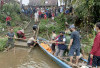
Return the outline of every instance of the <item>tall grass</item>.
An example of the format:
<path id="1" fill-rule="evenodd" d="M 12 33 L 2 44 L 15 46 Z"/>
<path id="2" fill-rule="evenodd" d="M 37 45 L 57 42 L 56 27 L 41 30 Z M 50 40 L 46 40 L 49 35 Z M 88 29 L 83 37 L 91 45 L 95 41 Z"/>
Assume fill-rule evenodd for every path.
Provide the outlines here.
<path id="1" fill-rule="evenodd" d="M 6 46 L 7 38 L 0 38 L 0 51 L 4 50 L 5 46 Z"/>

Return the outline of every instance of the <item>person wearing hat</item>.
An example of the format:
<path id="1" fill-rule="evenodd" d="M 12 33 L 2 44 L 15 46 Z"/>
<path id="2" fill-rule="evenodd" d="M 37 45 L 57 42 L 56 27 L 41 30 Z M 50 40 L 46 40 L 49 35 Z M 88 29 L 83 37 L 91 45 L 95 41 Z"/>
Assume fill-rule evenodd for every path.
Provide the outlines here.
<path id="1" fill-rule="evenodd" d="M 80 35 L 78 31 L 76 31 L 74 24 L 70 26 L 70 30 L 72 31 L 71 36 L 70 42 L 68 48 L 69 50 L 70 62 L 72 62 L 74 54 L 75 52 L 76 54 L 76 64 L 78 64 L 80 53 L 80 46 L 81 48 L 80 43 Z"/>
<path id="2" fill-rule="evenodd" d="M 65 41 L 66 43 L 66 39 L 64 35 L 64 32 L 60 32 L 60 34 L 58 38 L 55 40 L 59 42 L 57 42 L 58 44 L 58 49 L 56 51 L 55 56 L 59 56 L 57 55 L 60 54 L 59 57 L 63 57 L 63 54 L 66 48 Z"/>

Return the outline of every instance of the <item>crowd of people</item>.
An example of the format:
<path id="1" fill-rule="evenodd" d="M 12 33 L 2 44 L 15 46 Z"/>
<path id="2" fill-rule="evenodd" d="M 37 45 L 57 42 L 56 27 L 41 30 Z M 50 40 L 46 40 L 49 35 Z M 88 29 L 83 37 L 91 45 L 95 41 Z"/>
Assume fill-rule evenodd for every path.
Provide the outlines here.
<path id="1" fill-rule="evenodd" d="M 70 61 L 72 64 L 73 58 L 75 55 L 76 57 L 76 64 L 78 64 L 79 58 L 81 53 L 81 49 L 80 36 L 79 32 L 75 29 L 75 25 L 71 25 L 69 28 L 70 32 L 71 30 L 70 38 L 71 36 L 69 44 L 66 44 L 66 40 L 67 40 L 65 33 L 66 32 L 61 31 L 59 35 L 57 35 L 55 31 L 52 31 L 52 35 L 50 44 L 51 43 L 52 43 L 51 47 L 52 51 L 52 54 L 56 56 L 57 57 L 58 57 L 62 58 L 63 56 L 65 51 L 67 50 L 68 54 L 69 58 L 70 56 Z M 95 30 L 97 31 L 97 34 L 94 40 L 94 43 L 91 50 L 90 55 L 88 62 L 88 65 L 90 65 L 94 68 L 97 66 L 99 67 L 97 68 L 100 68 L 100 23 L 97 23 L 96 26 Z M 14 40 L 16 37 L 14 33 L 12 27 L 9 32 L 8 32 L 6 36 L 8 39 L 7 44 L 5 49 L 6 49 L 7 52 L 10 48 L 14 48 Z M 33 47 L 36 43 L 37 45 L 36 39 L 35 41 L 35 37 L 31 37 L 28 41 L 27 43 L 29 47 Z M 16 33 L 22 33 L 24 31 L 20 30 Z M 24 38 L 23 36 L 19 36 L 19 34 L 18 35 L 19 38 Z"/>
<path id="2" fill-rule="evenodd" d="M 73 57 L 77 56 L 76 57 L 76 61 L 75 61 L 77 65 L 79 61 L 79 60 L 82 56 L 83 52 L 82 54 L 82 49 L 80 41 L 81 41 L 80 33 L 76 30 L 76 28 L 74 24 L 70 26 L 69 27 L 68 29 L 68 24 L 66 23 L 67 24 L 67 28 L 65 32 L 61 31 L 58 36 L 56 33 L 56 31 L 52 31 L 51 41 L 48 43 L 52 43 L 51 47 L 52 51 L 52 54 L 56 56 L 56 57 L 63 58 L 64 58 L 64 53 L 66 52 L 69 54 L 67 56 L 71 57 L 70 58 L 70 62 L 73 63 Z M 100 45 L 100 23 L 97 23 L 96 26 L 95 30 L 97 33 L 97 35 L 94 41 L 94 43 L 90 53 L 90 56 L 88 61 L 88 65 L 94 66 L 92 67 L 94 68 L 97 66 L 100 66 L 100 60 L 99 62 L 100 58 L 100 55 L 99 57 L 100 49 L 99 51 Z M 66 34 L 64 33 L 71 33 L 70 36 L 70 41 L 69 43 L 66 37 Z M 36 44 L 36 41 L 32 41 L 29 43 L 35 42 Z M 29 44 L 32 46 L 34 45 Z M 34 40 L 34 39 L 32 36 L 33 40 Z"/>
<path id="3" fill-rule="evenodd" d="M 31 6 L 26 7 L 22 6 L 21 13 L 23 13 L 33 19 L 34 19 L 35 23 L 36 22 L 40 21 L 38 20 L 42 18 L 42 19 L 45 18 L 43 19 L 51 18 L 53 21 L 55 17 L 62 13 L 68 14 L 73 12 L 73 7 L 70 7 L 65 10 L 64 6 L 56 7 L 47 7 L 49 8 L 45 7 L 29 7 Z M 10 15 L 7 15 L 6 18 L 6 25 L 9 27 L 11 27 L 11 21 L 12 19 Z"/>
<path id="4" fill-rule="evenodd" d="M 67 27 L 66 31 L 61 31 L 58 36 L 56 33 L 56 31 L 52 31 L 51 41 L 48 43 L 52 44 L 51 43 L 53 44 L 51 46 L 50 44 L 52 51 L 51 53 L 55 56 L 61 58 L 66 58 L 66 56 L 69 56 L 70 58 L 70 62 L 73 63 L 73 57 L 76 57 L 76 61 L 75 61 L 77 65 L 79 63 L 79 59 L 83 57 L 82 54 L 83 54 L 82 51 L 81 43 L 80 40 L 81 42 L 81 37 L 79 31 L 77 31 L 75 25 L 74 24 L 69 26 L 69 27 L 68 29 L 68 24 L 67 22 Z M 87 64 L 90 66 L 93 66 L 91 67 L 95 68 L 97 65 L 98 67 L 99 68 L 100 64 L 100 54 L 99 56 L 100 52 L 100 49 L 99 51 L 100 47 L 100 23 L 97 23 L 96 26 L 95 31 L 97 31 L 97 35 L 94 41 L 94 43 L 90 53 L 90 56 Z M 33 36 L 32 39 L 31 37 L 27 43 L 28 43 L 28 46 L 34 46 L 34 43 L 36 43 L 36 39 L 35 41 Z M 66 33 L 70 35 L 70 41 L 67 39 L 66 34 Z M 68 54 L 64 57 L 65 54 L 63 53 L 67 53 Z M 31 38 L 31 42 L 29 44 L 29 42 Z"/>
<path id="5" fill-rule="evenodd" d="M 80 33 L 77 31 L 75 25 L 71 25 L 67 30 L 68 31 L 63 32 L 59 32 L 61 33 L 57 36 L 55 31 L 52 32 L 52 36 L 51 39 L 52 43 L 51 47 L 52 51 L 52 54 L 60 58 L 63 58 L 65 50 L 66 52 L 67 50 L 68 55 L 66 55 L 70 57 L 70 62 L 73 63 L 73 57 L 76 57 L 76 61 L 75 61 L 77 65 L 79 62 L 79 60 L 82 56 L 82 50 L 81 52 L 82 49 L 80 41 L 81 41 Z M 93 45 L 91 50 L 90 53 L 88 60 L 87 66 L 88 65 L 90 68 L 92 65 L 92 68 L 96 68 L 96 67 L 100 68 L 100 22 L 96 24 L 95 30 L 97 33 L 96 37 L 95 37 Z M 66 41 L 68 41 L 66 37 L 65 33 L 69 33 L 69 29 L 71 33 L 70 36 L 70 42 L 66 44 Z"/>
<path id="6" fill-rule="evenodd" d="M 26 15 L 30 16 L 32 19 L 33 17 L 36 23 L 39 19 L 40 17 L 40 19 L 43 18 L 45 19 L 50 18 L 54 19 L 54 17 L 60 15 L 58 14 L 63 13 L 67 14 L 72 12 L 73 8 L 72 7 L 68 8 L 65 10 L 64 6 L 56 7 L 47 7 L 49 8 L 45 7 L 33 7 L 30 6 L 26 7 L 22 7 L 22 13 L 24 13 Z"/>
<path id="7" fill-rule="evenodd" d="M 80 58 L 81 50 L 80 35 L 80 34 L 76 29 L 75 25 L 74 24 L 69 26 L 68 23 L 66 23 L 67 27 L 67 28 L 65 32 L 63 31 L 60 32 L 58 36 L 56 33 L 56 31 L 52 31 L 51 43 L 52 43 L 51 47 L 52 51 L 52 54 L 56 56 L 57 57 L 63 58 L 64 52 L 67 51 L 69 58 L 70 56 L 70 60 L 71 64 L 73 61 L 73 57 L 76 56 L 76 64 L 78 64 Z M 54 17 L 60 15 L 58 14 L 64 12 L 63 8 L 57 9 L 58 8 L 51 9 L 53 8 L 33 8 L 29 7 L 28 9 L 23 8 L 22 11 L 24 14 L 28 15 L 32 18 L 34 17 L 35 22 L 37 22 L 40 20 L 37 18 L 42 18 L 46 19 L 47 17 L 50 18 L 54 19 Z M 91 61 L 87 63 L 90 65 L 92 65 L 93 68 L 95 68 L 97 65 L 98 67 L 99 68 L 100 68 L 100 23 L 97 23 L 96 26 L 95 30 L 97 31 L 97 34 L 95 38 L 93 46 L 90 53 L 90 57 L 89 60 L 93 59 L 92 60 L 92 64 Z M 14 38 L 16 38 L 15 33 L 14 35 L 13 29 L 10 29 L 10 33 L 9 31 L 6 36 L 8 39 L 7 45 L 6 48 L 7 52 L 9 50 L 9 45 L 11 45 L 10 47 L 13 48 L 14 46 Z M 35 44 L 33 43 L 38 43 L 36 42 L 34 37 L 31 37 L 28 41 L 27 43 L 29 47 L 31 47 Z M 18 38 L 21 38 L 26 39 L 24 34 L 23 30 L 19 30 L 17 33 Z M 65 33 L 71 33 L 70 36 L 70 41 L 69 43 L 65 41 L 67 41 L 67 39 Z M 8 16 L 6 19 L 7 25 L 9 26 L 11 25 L 9 21 L 12 19 Z M 70 10 L 66 10 L 65 13 L 67 13 L 72 12 L 71 8 Z"/>
<path id="8" fill-rule="evenodd" d="M 38 13 L 40 18 L 44 18 L 45 17 L 45 13 L 47 17 L 50 18 L 54 15 L 57 16 L 59 12 L 60 13 L 64 11 L 59 8 L 57 8 L 53 7 L 55 8 L 48 7 L 50 8 L 40 7 L 29 7 L 27 8 L 23 7 L 22 10 L 23 13 L 30 16 L 31 18 L 37 11 Z M 61 11 L 60 12 L 60 10 L 61 10 Z"/>
<path id="9" fill-rule="evenodd" d="M 53 42 L 51 46 L 52 50 L 52 54 L 53 54 L 58 57 L 62 58 L 64 54 L 65 50 L 66 51 L 68 52 L 69 50 L 69 54 L 68 54 L 70 57 L 70 62 L 72 62 L 73 58 L 74 55 L 78 56 L 76 58 L 76 64 L 78 64 L 78 62 L 80 54 L 80 50 L 81 46 L 80 41 L 80 34 L 79 33 L 75 28 L 74 24 L 72 25 L 68 28 L 72 33 L 70 34 L 71 38 L 69 43 L 66 41 L 68 41 L 66 36 L 65 33 L 67 31 L 63 32 L 62 30 L 58 36 L 55 34 L 55 31 L 52 32 L 52 39 L 51 37 L 52 42 Z M 73 53 L 76 52 L 76 54 Z"/>

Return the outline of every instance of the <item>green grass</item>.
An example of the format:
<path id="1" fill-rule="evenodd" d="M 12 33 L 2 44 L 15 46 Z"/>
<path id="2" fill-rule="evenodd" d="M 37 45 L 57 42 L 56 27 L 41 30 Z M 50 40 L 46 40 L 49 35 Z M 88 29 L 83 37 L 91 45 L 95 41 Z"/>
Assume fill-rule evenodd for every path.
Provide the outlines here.
<path id="1" fill-rule="evenodd" d="M 5 46 L 6 46 L 7 38 L 0 38 L 0 51 L 4 50 Z"/>
<path id="2" fill-rule="evenodd" d="M 42 19 L 40 21 L 39 29 L 40 27 L 39 34 L 40 32 L 39 36 L 47 38 L 46 35 L 47 37 L 47 30 L 48 32 L 49 37 L 50 36 L 53 30 L 54 31 L 55 30 L 57 35 L 58 34 L 59 34 L 60 31 L 64 31 L 65 27 L 64 26 L 64 22 L 61 23 L 57 21 L 57 23 L 51 21 L 51 19 L 46 19 L 48 20 Z M 56 20 L 57 20 L 57 19 L 56 18 Z"/>

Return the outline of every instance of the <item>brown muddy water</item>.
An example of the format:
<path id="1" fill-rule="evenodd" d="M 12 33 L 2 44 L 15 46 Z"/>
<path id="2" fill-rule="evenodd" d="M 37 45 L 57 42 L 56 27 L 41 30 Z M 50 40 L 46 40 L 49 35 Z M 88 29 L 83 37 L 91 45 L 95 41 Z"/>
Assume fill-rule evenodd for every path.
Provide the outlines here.
<path id="1" fill-rule="evenodd" d="M 35 47 L 29 54 L 28 52 L 28 48 L 20 48 L 16 47 L 15 50 L 15 54 L 13 50 L 11 50 L 8 52 L 0 52 L 0 68 L 61 68 L 48 56 L 37 46 L 38 47 Z"/>

